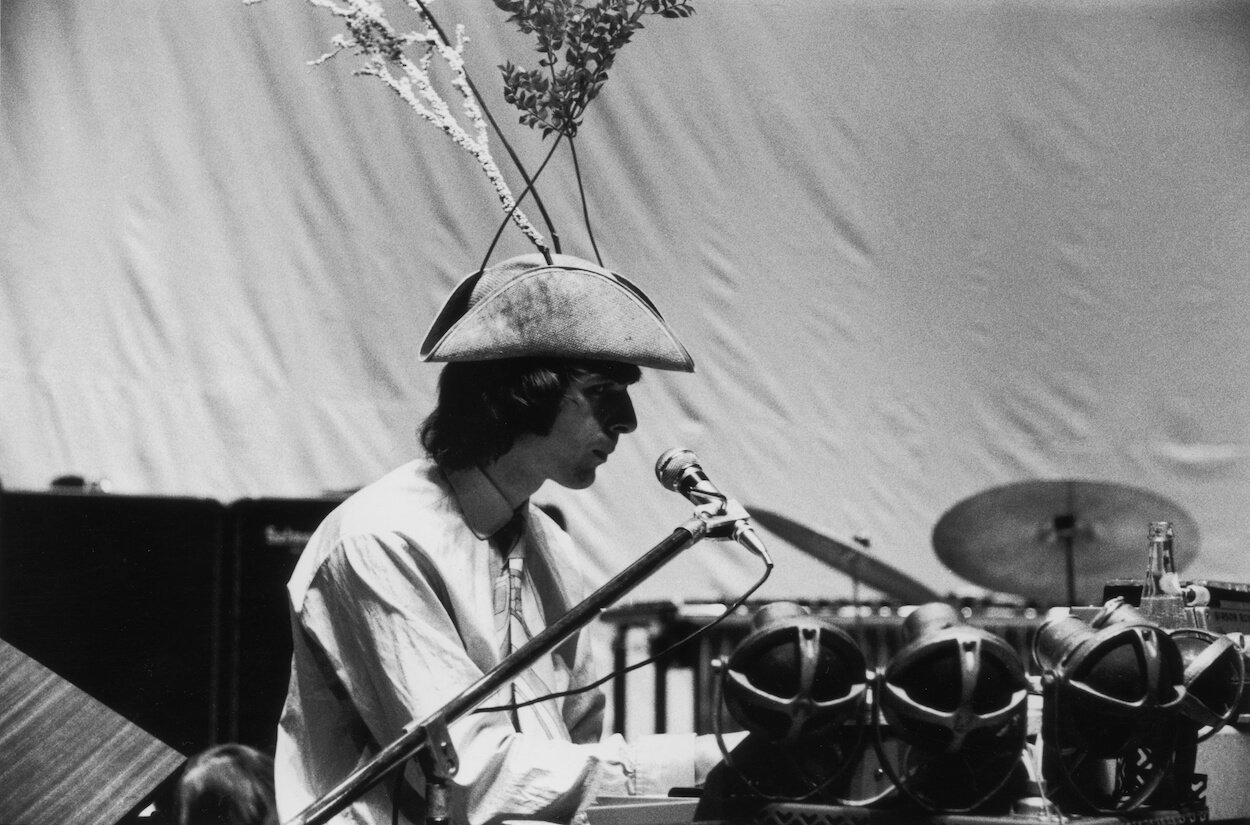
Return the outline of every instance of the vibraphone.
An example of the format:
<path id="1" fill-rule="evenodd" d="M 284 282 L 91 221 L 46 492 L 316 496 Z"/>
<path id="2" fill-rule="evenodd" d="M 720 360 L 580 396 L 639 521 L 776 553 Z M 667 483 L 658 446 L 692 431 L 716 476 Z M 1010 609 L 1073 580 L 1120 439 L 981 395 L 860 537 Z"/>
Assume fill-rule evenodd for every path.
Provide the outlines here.
<path id="1" fill-rule="evenodd" d="M 628 736 L 665 732 L 712 733 L 714 706 L 713 662 L 728 656 L 747 633 L 750 619 L 761 604 L 749 604 L 717 623 L 727 605 L 708 602 L 655 602 L 629 603 L 604 612 L 602 619 L 612 627 L 614 667 L 617 671 L 660 652 L 699 630 L 706 630 L 652 665 L 614 679 L 611 691 L 613 730 Z M 870 667 L 883 666 L 903 645 L 903 619 L 912 608 L 882 603 L 856 605 L 842 601 L 819 602 L 800 602 L 816 615 L 844 629 L 858 643 Z M 969 602 L 958 606 L 964 621 L 999 635 L 1019 653 L 1022 661 L 1031 663 L 1032 638 L 1046 615 L 1032 608 Z"/>

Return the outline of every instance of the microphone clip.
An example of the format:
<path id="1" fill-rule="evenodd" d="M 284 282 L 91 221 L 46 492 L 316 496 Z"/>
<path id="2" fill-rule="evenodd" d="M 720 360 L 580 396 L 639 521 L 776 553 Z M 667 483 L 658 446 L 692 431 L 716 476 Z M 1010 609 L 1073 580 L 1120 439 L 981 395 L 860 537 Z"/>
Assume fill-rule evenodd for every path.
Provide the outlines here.
<path id="1" fill-rule="evenodd" d="M 773 561 L 765 546 L 757 537 L 752 527 L 749 514 L 741 504 L 735 500 L 722 496 L 702 502 L 695 507 L 694 516 L 705 525 L 705 537 L 714 539 L 734 541 L 764 561 L 771 570 Z"/>
<path id="2" fill-rule="evenodd" d="M 749 515 L 743 506 L 735 500 L 722 497 L 707 499 L 695 507 L 694 514 L 706 527 L 706 537 L 717 539 L 735 539 L 735 533 L 740 527 L 749 525 Z"/>

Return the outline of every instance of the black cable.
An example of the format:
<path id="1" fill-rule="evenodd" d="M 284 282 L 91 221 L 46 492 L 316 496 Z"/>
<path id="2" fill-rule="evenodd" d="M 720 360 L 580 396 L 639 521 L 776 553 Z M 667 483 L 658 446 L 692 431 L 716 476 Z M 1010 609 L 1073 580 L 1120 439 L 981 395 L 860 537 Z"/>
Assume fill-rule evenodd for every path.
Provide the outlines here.
<path id="1" fill-rule="evenodd" d="M 711 622 L 695 630 L 658 653 L 638 662 L 610 673 L 582 687 L 552 693 L 533 699 L 511 704 L 479 707 L 472 712 L 477 713 L 508 711 L 530 706 L 544 701 L 576 695 L 595 689 L 614 679 L 651 664 L 667 656 L 680 647 L 686 644 L 715 627 L 738 610 L 765 582 L 771 574 L 773 567 L 772 561 L 765 561 L 765 570 L 759 579 L 744 593 Z"/>
<path id="2" fill-rule="evenodd" d="M 535 173 L 533 182 L 529 183 L 519 196 L 514 199 L 513 206 L 507 212 L 495 234 L 478 270 L 484 270 L 504 230 L 512 219 L 514 213 L 519 208 L 522 201 L 531 191 L 535 191 L 534 186 L 558 147 L 563 136 L 561 135 L 556 138 L 543 162 Z M 550 253 L 544 246 L 539 248 L 550 265 L 551 261 Z"/>
<path id="3" fill-rule="evenodd" d="M 600 267 L 604 266 L 595 238 L 590 217 L 585 189 L 575 147 L 575 140 L 570 137 L 568 144 L 570 149 L 583 215 L 583 220 L 589 241 L 596 257 L 596 261 Z"/>

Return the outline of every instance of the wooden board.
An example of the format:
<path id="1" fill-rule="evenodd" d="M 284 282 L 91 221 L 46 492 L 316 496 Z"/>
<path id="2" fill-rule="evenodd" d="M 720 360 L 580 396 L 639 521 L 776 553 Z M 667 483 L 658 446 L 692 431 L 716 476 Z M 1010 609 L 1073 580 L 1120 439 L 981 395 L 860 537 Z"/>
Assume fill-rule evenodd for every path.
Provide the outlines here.
<path id="1" fill-rule="evenodd" d="M 65 825 L 113 823 L 125 817 L 181 766 L 186 757 L 117 714 L 4 641 L 0 640 L 0 790 L 0 821 L 6 825 Z"/>

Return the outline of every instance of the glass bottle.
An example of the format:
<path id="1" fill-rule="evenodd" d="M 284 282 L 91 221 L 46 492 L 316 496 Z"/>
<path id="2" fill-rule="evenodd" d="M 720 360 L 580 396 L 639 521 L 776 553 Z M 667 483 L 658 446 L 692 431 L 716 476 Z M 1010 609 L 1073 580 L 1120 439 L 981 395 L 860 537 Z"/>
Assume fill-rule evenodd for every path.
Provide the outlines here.
<path id="1" fill-rule="evenodd" d="M 1148 533 L 1147 566 L 1143 582 L 1140 611 L 1147 619 L 1164 628 L 1170 629 L 1187 625 L 1184 607 L 1184 598 L 1175 568 L 1173 553 L 1174 534 L 1171 522 L 1157 521 L 1149 524 Z"/>

